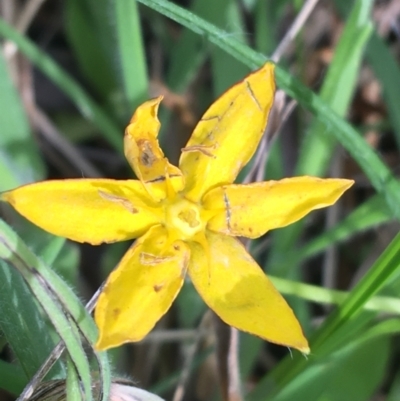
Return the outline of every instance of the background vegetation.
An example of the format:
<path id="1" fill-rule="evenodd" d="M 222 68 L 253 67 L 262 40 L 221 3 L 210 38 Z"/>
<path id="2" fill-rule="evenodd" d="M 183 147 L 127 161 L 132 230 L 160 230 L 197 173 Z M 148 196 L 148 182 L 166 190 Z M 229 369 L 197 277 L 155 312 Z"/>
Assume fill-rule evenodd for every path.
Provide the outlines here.
<path id="1" fill-rule="evenodd" d="M 172 2 L 164 0 L 1 0 L 0 28 L 3 50 L 0 55 L 0 192 L 28 182 L 52 178 L 89 177 L 129 178 L 132 174 L 122 154 L 123 131 L 134 109 L 145 99 L 164 93 L 161 141 L 168 157 L 175 163 L 200 114 L 220 93 L 271 57 L 278 62 L 276 78 L 280 93 L 263 152 L 241 176 L 265 180 L 305 174 L 355 179 L 356 184 L 335 207 L 314 213 L 297 224 L 270 233 L 248 245 L 251 252 L 295 310 L 312 345 L 309 358 L 241 333 L 237 364 L 224 362 L 236 360 L 235 348 L 225 347 L 233 333 L 225 328 L 214 330 L 214 320 L 189 282 L 185 286 L 173 308 L 143 342 L 96 355 L 89 346 L 96 337 L 96 328 L 84 307 L 127 248 L 127 243 L 95 247 L 71 243 L 38 230 L 6 206 L 1 205 L 0 239 L 0 401 L 16 398 L 62 338 L 67 350 L 46 376 L 46 380 L 67 378 L 69 400 L 98 398 L 101 387 L 104 399 L 108 396 L 110 376 L 131 376 L 137 385 L 170 400 L 219 400 L 230 383 L 229 400 L 244 398 L 253 401 L 317 400 L 324 401 L 400 400 L 399 346 L 400 318 L 400 237 L 398 233 L 400 213 L 400 184 L 397 178 L 400 137 L 400 7 L 398 1 L 344 0 L 183 0 Z M 23 395 L 27 398 L 40 380 L 34 380 Z"/>

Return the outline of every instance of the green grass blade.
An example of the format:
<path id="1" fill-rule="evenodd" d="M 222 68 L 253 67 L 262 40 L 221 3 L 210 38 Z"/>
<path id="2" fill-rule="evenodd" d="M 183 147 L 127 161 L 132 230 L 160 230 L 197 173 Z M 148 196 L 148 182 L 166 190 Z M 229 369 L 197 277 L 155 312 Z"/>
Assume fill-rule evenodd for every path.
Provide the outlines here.
<path id="1" fill-rule="evenodd" d="M 360 401 L 369 400 L 383 379 L 390 354 L 390 335 L 393 335 L 393 330 L 380 330 L 382 332 L 365 335 L 361 334 L 358 338 L 334 350 L 328 355 L 319 354 L 310 360 L 301 373 L 277 393 L 272 396 L 251 397 L 251 401 L 260 400 L 287 401 L 295 399 L 306 400 L 322 400 L 341 401 L 345 400 Z"/>
<path id="2" fill-rule="evenodd" d="M 335 334 L 346 329 L 347 325 L 359 317 L 367 301 L 369 300 L 377 293 L 397 274 L 400 266 L 400 234 L 398 234 L 366 274 L 352 290 L 344 302 L 328 318 L 323 325 L 315 334 L 311 340 L 311 351 L 316 354 L 332 348 L 332 343 L 335 339 Z M 292 360 L 286 359 L 273 373 L 273 379 L 278 383 L 278 387 L 283 387 L 298 374 L 301 370 L 305 368 L 305 359 L 296 355 Z M 346 336 L 342 336 L 339 340 L 343 342 Z M 341 345 L 337 343 L 336 346 Z"/>
<path id="3" fill-rule="evenodd" d="M 84 337 L 90 344 L 94 344 L 97 339 L 98 333 L 97 328 L 91 316 L 74 293 L 54 271 L 43 264 L 38 264 L 37 269 L 41 276 L 47 283 L 52 292 L 56 294 L 65 311 L 68 311 L 74 324 L 78 326 Z M 97 360 L 102 386 L 102 401 L 108 401 L 111 379 L 111 372 L 108 358 L 106 352 L 95 352 L 95 356 Z"/>
<path id="4" fill-rule="evenodd" d="M 375 33 L 373 33 L 366 52 L 367 58 L 373 69 L 383 89 L 383 96 L 388 109 L 389 118 L 394 128 L 394 134 L 398 145 L 400 145 L 400 114 L 398 109 L 400 102 L 400 92 L 398 89 L 400 86 L 400 69 L 398 64 L 382 39 Z"/>
<path id="5" fill-rule="evenodd" d="M 333 244 L 347 240 L 359 233 L 378 226 L 379 225 L 388 222 L 392 219 L 392 214 L 384 201 L 380 195 L 375 195 L 363 203 L 342 221 L 335 226 L 309 242 L 296 252 L 296 258 L 299 263 L 324 251 Z"/>
<path id="6" fill-rule="evenodd" d="M 191 81 L 203 62 L 204 62 L 210 47 L 202 38 L 194 33 L 189 29 L 185 29 L 175 46 L 171 49 L 170 56 L 170 67 L 169 67 L 166 80 L 168 87 L 177 92 L 182 92 Z M 201 16 L 209 10 L 204 7 L 202 0 L 195 0 L 192 4 L 192 12 L 197 15 Z"/>
<path id="7" fill-rule="evenodd" d="M 347 21 L 326 76 L 319 97 L 328 104 L 339 116 L 344 117 L 350 105 L 358 80 L 359 70 L 366 44 L 372 33 L 372 24 L 370 16 L 372 0 L 359 0 L 354 3 L 353 9 Z M 335 143 L 335 138 L 325 134 L 324 124 L 317 119 L 303 141 L 299 160 L 296 171 L 296 175 L 310 174 L 318 176 L 324 174 L 329 165 Z"/>
<path id="8" fill-rule="evenodd" d="M 86 76 L 108 102 L 116 95 L 116 91 L 124 96 L 124 101 L 121 105 L 123 110 L 118 110 L 118 115 L 131 114 L 133 109 L 148 97 L 148 85 L 147 68 L 137 4 L 134 0 L 126 1 L 100 0 L 67 0 L 67 19 L 68 35 Z"/>
<path id="9" fill-rule="evenodd" d="M 0 227 L 1 231 L 20 241 L 20 248 L 24 250 L 24 254 L 26 258 L 36 270 L 36 275 L 40 276 L 41 280 L 45 281 L 48 288 L 52 293 L 56 295 L 62 306 L 63 310 L 67 312 L 72 320 L 72 326 L 77 325 L 85 338 L 91 345 L 97 340 L 98 330 L 89 312 L 84 307 L 78 298 L 70 288 L 53 270 L 49 268 L 26 249 L 20 240 L 11 232 L 10 228 L 3 223 Z M 111 380 L 111 375 L 109 363 L 106 352 L 96 352 L 95 354 L 98 363 L 103 386 L 102 391 L 103 401 L 108 400 L 109 388 Z"/>
<path id="10" fill-rule="evenodd" d="M 400 144 L 400 116 L 398 112 L 398 105 L 400 101 L 400 95 L 397 89 L 400 84 L 400 69 L 387 44 L 384 43 L 383 39 L 379 37 L 376 31 L 372 34 L 366 50 L 366 57 L 378 79 L 383 91 L 383 97 L 387 106 L 388 115 L 394 130 L 394 134 L 398 144 Z M 342 15 L 345 17 L 348 11 L 349 2 L 341 1 L 335 1 L 337 7 Z"/>
<path id="11" fill-rule="evenodd" d="M 105 48 L 109 43 L 104 44 L 102 31 L 106 30 L 108 26 L 108 18 L 102 18 L 103 22 L 101 26 L 98 16 L 99 11 L 106 9 L 101 5 L 97 5 L 96 10 L 87 0 L 66 0 L 65 5 L 65 23 L 66 33 L 82 72 L 88 81 L 96 91 L 103 99 L 107 99 L 113 92 L 117 90 L 117 80 L 111 63 Z M 110 39 L 110 34 L 107 38 Z"/>
<path id="12" fill-rule="evenodd" d="M 269 279 L 272 281 L 274 285 L 282 294 L 295 296 L 302 299 L 318 303 L 319 304 L 330 304 L 341 305 L 349 296 L 350 292 L 328 289 L 314 285 L 306 284 L 268 275 Z M 385 296 L 374 296 L 363 304 L 363 309 L 378 312 L 392 314 L 400 314 L 400 299 L 398 298 Z"/>
<path id="13" fill-rule="evenodd" d="M 44 175 L 44 166 L 42 161 L 39 156 L 38 149 L 31 136 L 29 124 L 17 92 L 13 85 L 12 81 L 7 68 L 3 53 L 0 53 L 0 108 L 2 111 L 0 114 L 0 125 L 1 129 L 0 142 L 0 191 L 14 187 L 23 184 L 43 179 Z"/>
<path id="14" fill-rule="evenodd" d="M 12 238 L 16 238 L 20 242 L 20 246 L 23 250 L 27 261 L 31 261 L 31 266 L 34 266 L 36 274 L 41 280 L 45 282 L 48 289 L 57 296 L 58 300 L 61 304 L 64 311 L 69 314 L 72 321 L 70 326 L 78 326 L 83 336 L 91 345 L 97 340 L 98 330 L 89 312 L 84 307 L 78 298 L 67 284 L 51 269 L 33 254 L 25 248 L 21 241 L 12 232 L 8 226 L 0 223 L 0 229 L 3 233 L 7 233 Z M 102 391 L 104 401 L 108 400 L 109 388 L 111 376 L 109 363 L 106 352 L 96 352 L 95 354 L 98 363 L 103 386 Z"/>
<path id="15" fill-rule="evenodd" d="M 397 273 L 400 266 L 400 233 L 393 240 L 367 273 L 353 289 L 346 300 L 337 311 L 331 314 L 321 330 L 316 334 L 316 338 L 313 340 L 313 344 L 316 348 L 325 342 L 331 333 L 359 313 L 366 302 L 381 289 Z"/>
<path id="16" fill-rule="evenodd" d="M 143 45 L 142 35 L 138 10 L 138 6 L 135 0 L 125 1 L 120 1 L 108 0 L 108 9 L 113 9 L 113 14 L 115 18 L 113 25 L 116 31 L 118 53 L 119 57 L 117 58 L 120 66 L 121 84 L 126 96 L 129 114 L 130 112 L 148 98 L 148 84 L 147 67 Z"/>
<path id="17" fill-rule="evenodd" d="M 78 374 L 73 363 L 68 356 L 67 363 L 67 368 L 66 391 L 66 401 L 84 401 L 83 395 L 81 391 Z"/>
<path id="18" fill-rule="evenodd" d="M 277 21 L 279 21 L 279 18 L 277 18 L 276 11 L 273 2 L 262 0 L 257 0 L 253 10 L 253 14 L 255 23 L 255 43 L 256 49 L 260 52 L 264 54 L 272 54 L 273 51 L 276 45 L 277 35 L 278 30 L 277 27 Z"/>
<path id="19" fill-rule="evenodd" d="M 56 330 L 58 334 L 64 342 L 67 350 L 72 359 L 77 370 L 84 389 L 85 399 L 88 401 L 92 400 L 91 378 L 90 367 L 80 339 L 71 327 L 71 323 L 63 310 L 54 298 L 54 294 L 50 291 L 45 280 L 41 276 L 39 271 L 41 268 L 40 260 L 36 257 L 22 241 L 3 221 L 0 221 L 0 258 L 4 260 L 10 266 L 16 269 L 22 276 L 37 300 L 40 304 Z"/>
<path id="20" fill-rule="evenodd" d="M 0 261 L 0 281 L 1 285 L 0 300 L 0 326 L 9 344 L 21 366 L 27 378 L 32 377 L 36 372 L 52 350 L 55 345 L 36 303 L 33 300 L 32 295 L 27 286 L 18 272 L 9 267 L 4 261 Z M 61 367 L 59 364 L 53 373 L 61 373 Z"/>
<path id="21" fill-rule="evenodd" d="M 330 65 L 320 93 L 320 98 L 328 104 L 340 117 L 344 117 L 350 104 L 357 83 L 360 64 L 362 60 L 366 43 L 372 32 L 372 26 L 370 18 L 370 12 L 372 4 L 371 0 L 357 0 L 354 5 L 335 51 L 334 57 Z M 337 141 L 335 137 L 327 134 L 324 123 L 317 117 L 303 141 L 295 175 L 311 175 L 320 176 L 325 174 L 329 166 Z M 274 233 L 274 246 L 270 255 L 269 262 L 272 273 L 286 276 L 291 269 L 295 269 L 297 265 L 284 260 L 286 254 L 286 250 L 294 248 L 298 238 L 303 229 L 305 219 L 295 224 Z"/>
<path id="22" fill-rule="evenodd" d="M 310 111 L 324 124 L 327 135 L 333 135 L 354 158 L 366 174 L 377 191 L 381 192 L 394 217 L 400 218 L 400 186 L 389 170 L 376 154 L 360 136 L 357 131 L 341 118 L 320 98 L 280 67 L 276 66 L 276 83 L 290 96 L 294 98 L 303 106 Z M 265 56 L 251 49 L 211 24 L 170 2 L 163 0 L 138 0 L 142 3 L 183 25 L 212 42 L 251 68 L 259 67 L 267 60 Z"/>
<path id="23" fill-rule="evenodd" d="M 231 86 L 249 73 L 249 69 L 242 63 L 216 46 L 212 46 L 211 51 L 211 67 L 213 79 L 213 91 L 214 97 L 220 96 L 224 92 Z M 227 34 L 234 37 L 241 42 L 245 44 L 244 25 L 238 3 L 230 0 L 221 0 L 217 2 L 213 0 L 203 0 L 201 2 L 204 8 L 208 9 L 208 16 L 207 20 L 211 23 L 219 27 L 223 27 L 229 31 Z"/>
<path id="24" fill-rule="evenodd" d="M 17 32 L 14 28 L 7 24 L 4 20 L 0 19 L 0 35 L 15 43 L 18 48 L 27 58 L 65 93 L 79 109 L 82 115 L 94 123 L 104 137 L 118 152 L 122 153 L 122 132 L 108 116 L 104 110 L 99 106 L 93 100 L 71 76 L 66 72 L 45 53 L 43 52 L 28 39 Z"/>

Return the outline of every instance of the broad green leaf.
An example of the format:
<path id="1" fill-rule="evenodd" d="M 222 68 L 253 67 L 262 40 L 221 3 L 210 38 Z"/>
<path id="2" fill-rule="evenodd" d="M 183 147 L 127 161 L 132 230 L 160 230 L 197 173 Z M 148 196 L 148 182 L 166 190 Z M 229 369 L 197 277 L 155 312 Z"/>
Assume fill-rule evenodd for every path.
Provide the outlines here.
<path id="1" fill-rule="evenodd" d="M 7 340 L 23 370 L 26 379 L 31 378 L 36 372 L 55 346 L 55 342 L 50 336 L 45 319 L 35 302 L 33 302 L 33 297 L 26 284 L 18 272 L 8 265 L 2 260 L 0 260 L 0 281 L 1 285 L 0 302 L 0 326 Z M 59 364 L 53 374 L 61 373 L 61 367 Z M 4 237 L 1 232 L 0 237 Z"/>
<path id="2" fill-rule="evenodd" d="M 309 366 L 279 393 L 272 398 L 268 397 L 259 398 L 261 400 L 288 401 L 293 399 L 306 400 L 355 401 L 363 401 L 369 399 L 376 390 L 385 374 L 385 370 L 390 352 L 390 340 L 387 336 L 363 343 L 353 342 L 351 346 L 347 346 L 314 363 L 310 362 Z"/>
<path id="3" fill-rule="evenodd" d="M 7 391 L 12 394 L 16 395 L 20 394 L 24 386 L 26 385 L 27 379 L 23 371 L 20 367 L 15 364 L 10 363 L 0 360 L 0 388 Z"/>

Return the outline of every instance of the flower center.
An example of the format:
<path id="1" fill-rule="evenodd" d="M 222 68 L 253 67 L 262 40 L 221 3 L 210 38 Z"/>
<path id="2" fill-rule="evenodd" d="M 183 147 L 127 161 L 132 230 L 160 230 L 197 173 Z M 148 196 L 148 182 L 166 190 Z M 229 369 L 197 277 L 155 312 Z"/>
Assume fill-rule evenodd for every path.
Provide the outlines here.
<path id="1" fill-rule="evenodd" d="M 181 239 L 186 239 L 191 237 L 203 229 L 204 225 L 201 219 L 199 206 L 185 199 L 182 198 L 166 206 L 166 225 L 168 230 L 177 230 Z"/>

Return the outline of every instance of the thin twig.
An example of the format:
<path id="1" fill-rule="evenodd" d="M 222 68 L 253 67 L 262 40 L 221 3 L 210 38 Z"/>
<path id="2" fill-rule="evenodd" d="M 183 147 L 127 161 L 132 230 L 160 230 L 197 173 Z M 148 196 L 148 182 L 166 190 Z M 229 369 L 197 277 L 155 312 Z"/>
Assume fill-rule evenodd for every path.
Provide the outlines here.
<path id="1" fill-rule="evenodd" d="M 265 167 L 270 150 L 273 142 L 280 130 L 282 123 L 282 115 L 286 115 L 285 111 L 285 94 L 282 90 L 278 90 L 275 95 L 273 105 L 268 118 L 268 124 L 259 145 L 252 167 L 242 182 L 247 183 L 262 180 L 265 174 Z"/>
<path id="2" fill-rule="evenodd" d="M 278 62 L 285 52 L 286 52 L 289 45 L 295 38 L 300 30 L 304 25 L 309 16 L 317 4 L 319 0 L 307 0 L 301 9 L 296 18 L 288 30 L 278 46 L 272 55 L 271 58 L 274 62 Z"/>
<path id="3" fill-rule="evenodd" d="M 5 19 L 9 22 L 13 24 L 17 31 L 23 34 L 27 31 L 29 27 L 36 15 L 38 11 L 42 5 L 46 0 L 31 0 L 26 3 L 21 12 L 17 15 L 13 16 L 13 18 Z M 7 40 L 4 45 L 4 52 L 9 63 L 14 58 L 18 51 L 18 48 L 15 43 Z M 14 5 L 17 4 L 15 0 L 3 2 L 3 8 L 5 4 L 10 3 Z M 13 14 L 16 14 L 15 9 Z"/>
<path id="4" fill-rule="evenodd" d="M 229 397 L 232 393 L 236 393 L 238 395 L 237 399 L 243 399 L 240 395 L 241 387 L 233 388 L 237 383 L 236 379 L 239 373 L 231 370 L 239 365 L 237 363 L 231 364 L 228 363 L 234 359 L 238 359 L 238 352 L 237 348 L 231 349 L 231 332 L 233 328 L 229 326 L 224 322 L 214 312 L 212 313 L 216 338 L 216 346 L 217 366 L 219 375 L 219 379 L 222 395 L 222 399 L 225 401 L 231 401 Z"/>
<path id="5" fill-rule="evenodd" d="M 69 142 L 40 108 L 36 106 L 32 73 L 32 68 L 30 64 L 26 59 L 22 58 L 19 67 L 19 90 L 26 111 L 29 117 L 31 123 L 46 141 L 61 154 L 68 163 L 78 169 L 84 177 L 95 178 L 102 176 L 101 172 L 89 161 Z M 59 157 L 55 162 L 60 159 Z"/>
<path id="6" fill-rule="evenodd" d="M 102 176 L 102 173 L 79 152 L 59 131 L 43 111 L 37 107 L 33 106 L 28 109 L 31 120 L 41 134 L 58 152 L 62 154 L 69 163 L 81 171 L 82 175 L 85 177 L 97 178 Z"/>
<path id="7" fill-rule="evenodd" d="M 200 324 L 199 329 L 195 331 L 195 338 L 191 337 L 194 341 L 187 348 L 185 359 L 181 372 L 180 377 L 173 396 L 172 401 L 181 401 L 184 397 L 185 391 L 185 387 L 189 379 L 192 368 L 194 358 L 196 354 L 199 349 L 200 343 L 204 336 L 208 331 L 204 329 L 204 319 Z"/>
<path id="8" fill-rule="evenodd" d="M 229 374 L 228 391 L 228 401 L 239 401 L 243 400 L 241 384 L 240 372 L 239 357 L 239 331 L 231 326 L 230 329 L 230 336 L 228 356 L 228 370 Z"/>
<path id="9" fill-rule="evenodd" d="M 322 286 L 325 288 L 337 288 L 337 283 L 336 281 L 338 265 L 338 251 L 337 244 L 332 244 L 326 251 L 322 267 Z M 327 231 L 336 225 L 340 216 L 340 202 L 337 202 L 327 210 L 325 229 Z M 343 170 L 343 162 L 340 151 L 337 147 L 334 152 L 331 172 L 333 177 L 341 177 Z"/>
<path id="10" fill-rule="evenodd" d="M 196 330 L 192 329 L 173 329 L 169 330 L 156 330 L 148 334 L 145 338 L 141 340 L 141 344 L 148 343 L 161 343 L 165 344 L 166 343 L 188 341 L 192 341 L 196 340 L 199 335 L 202 336 L 206 333 L 206 331 L 197 329 Z"/>
<path id="11" fill-rule="evenodd" d="M 38 11 L 43 4 L 47 0 L 29 0 L 26 4 L 20 13 L 16 21 L 15 28 L 21 33 L 25 33 L 36 15 Z"/>

